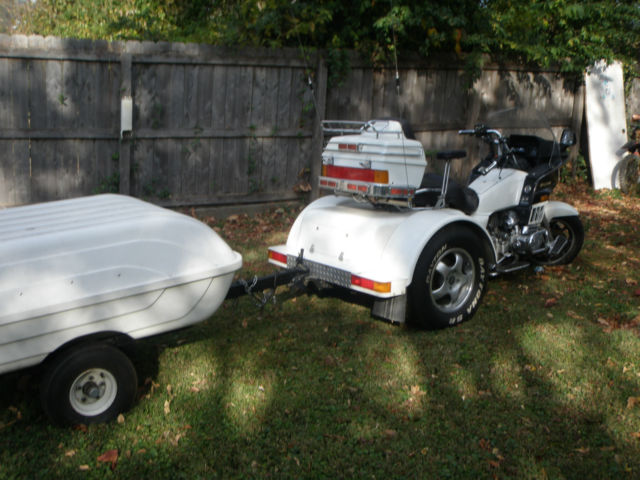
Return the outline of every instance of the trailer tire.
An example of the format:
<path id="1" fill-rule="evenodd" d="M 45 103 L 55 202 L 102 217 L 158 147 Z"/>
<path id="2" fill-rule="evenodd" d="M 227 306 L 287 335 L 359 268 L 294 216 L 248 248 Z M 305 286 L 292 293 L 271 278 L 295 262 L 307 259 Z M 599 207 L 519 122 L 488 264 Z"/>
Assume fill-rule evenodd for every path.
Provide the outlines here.
<path id="1" fill-rule="evenodd" d="M 118 348 L 105 344 L 91 344 L 71 349 L 53 358 L 42 379 L 40 395 L 43 409 L 54 422 L 61 425 L 70 424 L 86 424 L 104 422 L 114 419 L 119 413 L 128 409 L 133 402 L 137 389 L 137 375 L 134 367 L 129 358 Z"/>
<path id="2" fill-rule="evenodd" d="M 487 273 L 482 242 L 475 233 L 466 227 L 446 229 L 435 235 L 426 245 L 417 262 L 412 281 L 409 287 L 410 322 L 421 328 L 438 329 L 458 324 L 471 318 L 479 306 L 486 288 Z"/>

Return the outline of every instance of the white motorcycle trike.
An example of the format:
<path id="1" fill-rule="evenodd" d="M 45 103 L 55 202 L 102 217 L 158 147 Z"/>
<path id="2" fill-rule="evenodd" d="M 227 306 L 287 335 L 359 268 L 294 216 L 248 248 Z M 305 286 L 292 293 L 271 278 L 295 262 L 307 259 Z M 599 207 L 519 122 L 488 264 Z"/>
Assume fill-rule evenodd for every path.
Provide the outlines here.
<path id="1" fill-rule="evenodd" d="M 567 157 L 566 150 L 576 142 L 573 133 L 565 129 L 559 143 L 532 135 L 512 135 L 504 138 L 499 131 L 479 125 L 472 130 L 461 130 L 459 134 L 474 135 L 490 145 L 490 153 L 473 169 L 468 185 L 459 185 L 450 178 L 450 162 L 466 156 L 465 150 L 439 152 L 436 157 L 445 162 L 444 175 L 424 174 L 426 163 L 424 149 L 401 121 L 373 120 L 345 135 L 332 137 L 323 151 L 320 187 L 334 192 L 309 204 L 296 219 L 286 243 L 269 248 L 269 261 L 278 267 L 304 269 L 308 278 L 375 296 L 373 315 L 397 322 L 409 321 L 424 328 L 440 328 L 466 321 L 475 313 L 485 292 L 488 277 L 537 265 L 553 265 L 569 263 L 576 257 L 583 243 L 584 232 L 577 210 L 565 203 L 547 200 L 555 184 L 558 170 Z M 325 122 L 331 129 L 333 122 Z"/>

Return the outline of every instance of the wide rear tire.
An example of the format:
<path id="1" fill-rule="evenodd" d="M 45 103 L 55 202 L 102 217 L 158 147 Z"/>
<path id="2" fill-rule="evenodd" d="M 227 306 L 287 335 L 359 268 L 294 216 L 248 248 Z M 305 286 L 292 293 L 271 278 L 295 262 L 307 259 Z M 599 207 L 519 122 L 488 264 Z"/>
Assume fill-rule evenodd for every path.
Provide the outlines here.
<path id="1" fill-rule="evenodd" d="M 460 227 L 446 230 L 435 235 L 424 249 L 416 265 L 412 282 L 408 289 L 410 306 L 410 320 L 414 325 L 428 329 L 439 329 L 458 324 L 471 318 L 479 306 L 486 287 L 487 273 L 482 242 L 469 228 Z"/>

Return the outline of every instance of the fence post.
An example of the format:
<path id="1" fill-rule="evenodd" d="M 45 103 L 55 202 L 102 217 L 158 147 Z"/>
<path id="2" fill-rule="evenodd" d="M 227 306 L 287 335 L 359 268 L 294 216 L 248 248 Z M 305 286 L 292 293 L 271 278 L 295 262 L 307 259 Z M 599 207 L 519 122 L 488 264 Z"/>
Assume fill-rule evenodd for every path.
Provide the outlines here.
<path id="1" fill-rule="evenodd" d="M 311 193 L 311 200 L 316 200 L 319 196 L 319 191 L 318 180 L 321 173 L 321 165 L 320 161 L 322 154 L 323 140 L 322 121 L 325 115 L 327 91 L 327 69 L 325 61 L 321 54 L 319 54 L 316 72 L 316 90 L 317 94 L 315 106 L 316 109 L 314 122 L 311 153 L 310 180 L 312 188 Z"/>
<path id="2" fill-rule="evenodd" d="M 576 178 L 577 172 L 577 158 L 580 152 L 581 144 L 582 123 L 583 121 L 585 97 L 585 88 L 583 82 L 580 82 L 574 91 L 574 95 L 572 115 L 572 123 L 571 127 L 576 136 L 576 144 L 574 148 L 570 149 L 569 157 L 568 161 L 571 162 L 572 170 L 572 177 Z"/>
<path id="3" fill-rule="evenodd" d="M 130 133 L 122 132 L 122 125 L 120 125 L 119 132 L 121 132 L 119 144 L 119 194 L 130 195 L 131 191 L 131 180 L 130 176 L 131 168 L 131 148 Z M 121 57 L 121 76 L 122 80 L 121 89 L 121 98 L 126 96 L 130 98 L 132 90 L 132 56 L 128 53 L 123 53 Z M 123 104 L 121 99 L 121 109 Z"/>

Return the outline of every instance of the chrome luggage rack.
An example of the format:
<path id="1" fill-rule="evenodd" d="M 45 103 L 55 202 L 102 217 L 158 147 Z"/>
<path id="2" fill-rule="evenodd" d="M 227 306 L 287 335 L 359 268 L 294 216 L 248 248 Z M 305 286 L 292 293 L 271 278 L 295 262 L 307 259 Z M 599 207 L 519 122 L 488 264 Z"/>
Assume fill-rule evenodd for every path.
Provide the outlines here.
<path id="1" fill-rule="evenodd" d="M 334 135 L 359 134 L 364 129 L 368 122 L 362 121 L 329 120 L 323 120 L 322 123 L 323 133 L 326 135 Z"/>
<path id="2" fill-rule="evenodd" d="M 376 127 L 376 122 L 383 122 L 386 124 L 393 121 L 397 122 L 397 120 L 385 119 L 373 119 L 368 121 L 327 120 L 322 121 L 323 134 L 328 135 L 360 134 L 365 130 L 369 130 L 375 133 L 377 139 L 381 133 L 382 134 L 405 135 L 401 126 L 399 130 L 379 131 Z"/>

